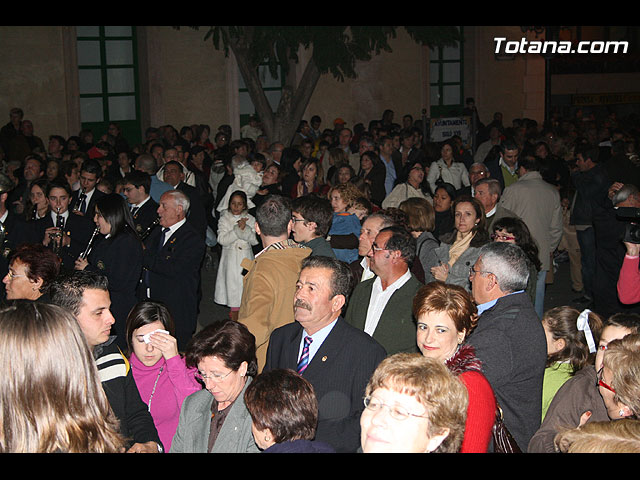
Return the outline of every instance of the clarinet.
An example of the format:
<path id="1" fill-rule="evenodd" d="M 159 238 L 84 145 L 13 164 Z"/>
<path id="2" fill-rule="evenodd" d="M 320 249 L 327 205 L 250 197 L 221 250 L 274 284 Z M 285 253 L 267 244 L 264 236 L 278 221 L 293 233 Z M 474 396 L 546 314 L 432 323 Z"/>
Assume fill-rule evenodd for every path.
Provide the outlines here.
<path id="1" fill-rule="evenodd" d="M 157 217 L 154 221 L 154 222 L 150 224 L 144 232 L 140 235 L 140 238 L 143 242 L 147 238 L 157 225 L 159 225 L 160 221 L 160 217 Z"/>
<path id="2" fill-rule="evenodd" d="M 78 197 L 78 200 L 74 206 L 73 212 L 80 212 L 81 206 L 81 204 L 84 198 L 86 197 L 85 190 L 86 189 L 82 188 L 81 192 Z"/>
<path id="3" fill-rule="evenodd" d="M 91 236 L 86 248 L 82 254 L 80 256 L 81 259 L 86 259 L 91 250 L 96 237 L 100 230 L 99 226 L 97 226 Z"/>

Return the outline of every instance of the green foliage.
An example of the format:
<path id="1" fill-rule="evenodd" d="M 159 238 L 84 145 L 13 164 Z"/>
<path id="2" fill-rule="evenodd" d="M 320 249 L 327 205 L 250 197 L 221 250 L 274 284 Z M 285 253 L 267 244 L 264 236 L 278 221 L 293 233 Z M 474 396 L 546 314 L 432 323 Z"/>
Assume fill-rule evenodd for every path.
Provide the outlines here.
<path id="1" fill-rule="evenodd" d="M 388 41 L 395 38 L 398 27 L 394 26 L 210 26 L 203 40 L 211 40 L 215 48 L 223 51 L 227 56 L 232 43 L 236 52 L 240 49 L 247 55 L 252 65 L 257 66 L 266 61 L 272 76 L 277 79 L 277 66 L 281 67 L 284 75 L 299 60 L 297 54 L 300 47 L 313 50 L 313 59 L 320 73 L 330 73 L 338 80 L 357 77 L 356 62 L 369 60 L 382 52 L 392 52 Z M 437 46 L 454 45 L 461 40 L 458 28 L 451 26 L 403 26 L 412 39 L 422 45 Z M 190 27 L 197 30 L 201 27 Z"/>

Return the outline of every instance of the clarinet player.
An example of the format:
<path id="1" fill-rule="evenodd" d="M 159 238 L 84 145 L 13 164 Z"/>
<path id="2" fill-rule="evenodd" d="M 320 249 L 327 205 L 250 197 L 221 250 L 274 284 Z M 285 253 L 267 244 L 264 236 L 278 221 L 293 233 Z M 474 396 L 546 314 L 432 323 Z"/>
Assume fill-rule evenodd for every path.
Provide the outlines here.
<path id="1" fill-rule="evenodd" d="M 137 290 L 142 271 L 142 243 L 137 235 L 135 225 L 125 199 L 120 195 L 115 193 L 102 196 L 96 200 L 94 217 L 95 227 L 94 235 L 90 244 L 75 262 L 75 270 L 88 270 L 100 273 L 106 276 L 108 280 L 108 288 L 111 301 L 110 310 L 116 320 L 111 333 L 116 335 L 116 341 L 123 351 L 127 348 L 126 341 L 126 320 L 130 311 L 137 302 Z"/>

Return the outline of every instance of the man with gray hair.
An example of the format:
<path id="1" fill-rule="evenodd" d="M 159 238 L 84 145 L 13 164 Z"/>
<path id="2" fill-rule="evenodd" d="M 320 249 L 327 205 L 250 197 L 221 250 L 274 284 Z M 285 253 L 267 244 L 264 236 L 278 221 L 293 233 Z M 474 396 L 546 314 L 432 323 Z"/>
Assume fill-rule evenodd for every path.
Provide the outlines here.
<path id="1" fill-rule="evenodd" d="M 199 296 L 200 268 L 205 252 L 204 238 L 186 218 L 189 208 L 189 198 L 179 190 L 170 190 L 162 195 L 157 211 L 160 221 L 160 228 L 155 229 L 146 241 L 143 256 L 144 278 L 142 298 L 161 301 L 167 305 L 174 319 L 179 351 L 183 351 L 195 331 L 198 312 Z"/>
<path id="2" fill-rule="evenodd" d="M 488 178 L 484 178 L 477 181 L 474 187 L 474 197 L 480 201 L 484 207 L 486 220 L 486 226 L 487 232 L 491 235 L 493 232 L 493 225 L 499 218 L 510 217 L 519 218 L 516 214 L 499 203 L 502 190 L 499 180 Z"/>
<path id="3" fill-rule="evenodd" d="M 473 297 L 478 307 L 479 316 L 477 326 L 470 336 L 468 343 L 475 348 L 476 355 L 483 365 L 483 372 L 491 385 L 504 415 L 504 421 L 522 451 L 526 451 L 530 439 L 540 426 L 542 406 L 542 388 L 547 356 L 546 337 L 541 323 L 525 290 L 529 276 L 526 255 L 520 247 L 506 242 L 492 242 L 481 247 L 478 259 L 469 271 Z"/>

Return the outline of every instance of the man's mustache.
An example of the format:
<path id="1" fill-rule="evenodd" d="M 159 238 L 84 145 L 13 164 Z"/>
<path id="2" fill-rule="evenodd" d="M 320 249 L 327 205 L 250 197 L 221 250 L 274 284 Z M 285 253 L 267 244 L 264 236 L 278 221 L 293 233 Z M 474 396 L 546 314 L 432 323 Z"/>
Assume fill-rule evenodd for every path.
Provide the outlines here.
<path id="1" fill-rule="evenodd" d="M 299 299 L 294 302 L 294 308 L 302 308 L 311 311 L 311 306 L 303 300 Z"/>

